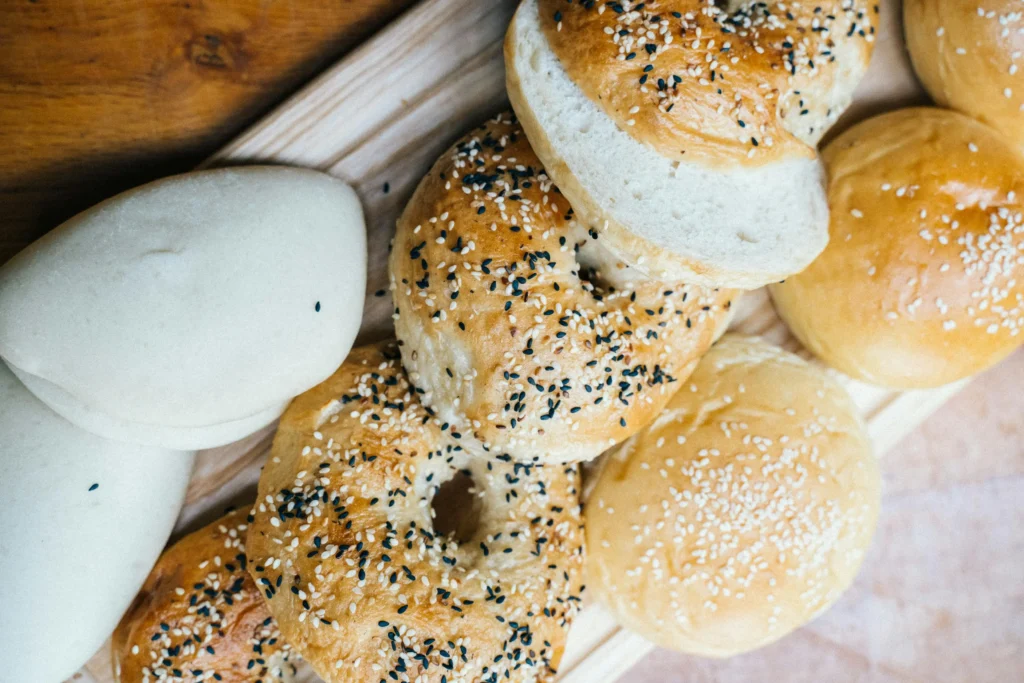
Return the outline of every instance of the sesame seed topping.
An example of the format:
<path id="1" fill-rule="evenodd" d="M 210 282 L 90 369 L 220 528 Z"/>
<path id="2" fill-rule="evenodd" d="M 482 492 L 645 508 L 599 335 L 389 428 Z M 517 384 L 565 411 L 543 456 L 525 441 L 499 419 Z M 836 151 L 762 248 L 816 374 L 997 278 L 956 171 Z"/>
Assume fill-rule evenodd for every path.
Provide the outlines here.
<path id="1" fill-rule="evenodd" d="M 419 393 L 403 371 L 394 343 L 356 349 L 335 375 L 297 400 L 285 416 L 262 480 L 249 541 L 250 566 L 287 638 L 317 669 L 349 669 L 358 680 L 433 681 L 466 681 L 545 680 L 552 675 L 569 623 L 579 607 L 582 540 L 577 467 L 518 463 L 504 455 L 474 459 L 462 448 L 456 430 L 420 402 Z M 467 500 L 456 509 L 478 511 L 474 524 L 446 529 L 436 506 L 448 483 L 460 476 L 468 481 Z M 337 632 L 328 642 L 346 643 L 343 649 L 316 646 L 316 632 L 327 627 Z M 314 415 L 315 426 L 303 416 Z"/>
<path id="2" fill-rule="evenodd" d="M 633 432 L 673 394 L 678 370 L 709 346 L 716 322 L 730 308 L 733 292 L 650 280 L 603 249 L 598 230 L 579 221 L 541 165 L 515 119 L 504 114 L 464 138 L 437 163 L 420 188 L 421 200 L 409 208 L 399 225 L 391 258 L 392 294 L 403 359 L 426 404 L 435 408 L 457 427 L 464 447 L 479 452 L 505 452 L 520 460 L 564 461 L 590 459 Z M 450 183 L 467 191 L 453 198 L 443 185 Z"/>

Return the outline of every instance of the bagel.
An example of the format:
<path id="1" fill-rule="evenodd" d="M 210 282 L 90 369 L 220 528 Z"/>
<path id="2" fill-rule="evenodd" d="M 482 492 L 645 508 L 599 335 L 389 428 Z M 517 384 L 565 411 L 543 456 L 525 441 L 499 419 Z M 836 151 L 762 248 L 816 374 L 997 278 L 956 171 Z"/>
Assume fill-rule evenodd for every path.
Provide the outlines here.
<path id="1" fill-rule="evenodd" d="M 995 127 L 1019 147 L 1024 145 L 1024 73 L 1018 70 L 1024 63 L 1024 16 L 1019 0 L 998 0 L 982 3 L 972 0 L 907 0 L 903 3 L 904 27 L 908 50 L 916 72 L 925 88 L 939 105 L 956 109 Z"/>
<path id="2" fill-rule="evenodd" d="M 660 646 L 702 656 L 727 657 L 774 642 L 827 609 L 853 581 L 872 537 L 880 505 L 880 474 L 862 420 L 850 397 L 825 371 L 759 339 L 727 335 L 702 359 L 689 381 L 651 425 L 609 455 L 588 500 L 586 511 L 587 582 L 622 624 Z"/>
<path id="3" fill-rule="evenodd" d="M 357 348 L 332 377 L 295 400 L 284 415 L 259 485 L 259 494 L 247 543 L 250 569 L 287 641 L 327 683 L 364 683 L 368 681 L 551 681 L 562 653 L 569 622 L 578 609 L 583 545 L 577 467 L 533 465 L 471 457 L 423 405 L 403 372 L 394 343 Z M 471 477 L 478 523 L 443 530 L 430 512 L 438 490 L 457 475 Z"/>
<path id="4" fill-rule="evenodd" d="M 262 595 L 247 572 L 244 540 L 248 525 L 248 511 L 239 509 L 180 540 L 162 554 L 132 605 L 113 634 L 111 647 L 117 681 L 124 683 L 152 683 L 177 680 L 214 681 L 221 683 L 267 683 L 292 680 L 294 666 L 288 663 L 290 648 L 282 641 L 277 627 L 266 606 Z"/>
<path id="5" fill-rule="evenodd" d="M 990 367 L 1024 344 L 1024 156 L 993 129 L 958 112 L 935 108 L 912 108 L 881 115 L 858 124 L 835 139 L 822 152 L 829 170 L 832 238 L 827 250 L 805 271 L 769 288 L 777 311 L 801 342 L 825 362 L 860 380 L 893 388 L 929 388 L 960 380 Z"/>
<path id="6" fill-rule="evenodd" d="M 399 221 L 390 259 L 391 288 L 395 305 L 395 323 L 403 360 L 414 384 L 425 392 L 420 399 L 460 433 L 463 447 L 509 455 L 518 460 L 554 463 L 589 460 L 636 431 L 655 416 L 709 345 L 736 292 L 654 281 L 610 257 L 595 233 L 576 221 L 571 208 L 547 176 L 513 116 L 504 114 L 470 134 L 445 153 L 421 182 Z"/>
<path id="7" fill-rule="evenodd" d="M 513 106 L 541 161 L 581 217 L 602 232 L 603 243 L 625 262 L 656 277 L 705 285 L 752 289 L 802 270 L 826 246 L 828 229 L 823 173 L 813 147 L 848 105 L 873 49 L 876 13 L 865 0 L 833 0 L 811 3 L 707 3 L 696 0 L 611 1 L 523 0 L 504 42 L 508 92 Z"/>

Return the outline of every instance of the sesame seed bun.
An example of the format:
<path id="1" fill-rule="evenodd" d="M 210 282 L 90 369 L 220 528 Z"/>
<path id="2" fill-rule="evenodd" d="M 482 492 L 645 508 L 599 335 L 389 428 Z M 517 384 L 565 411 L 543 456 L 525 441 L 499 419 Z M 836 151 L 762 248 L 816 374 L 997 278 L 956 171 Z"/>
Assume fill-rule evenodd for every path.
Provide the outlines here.
<path id="1" fill-rule="evenodd" d="M 873 49 L 875 15 L 865 1 L 789 6 L 788 18 L 759 5 L 731 12 L 693 1 L 668 0 L 640 5 L 523 0 L 507 34 L 505 46 L 508 90 L 512 104 L 541 160 L 581 217 L 600 231 L 607 244 L 623 261 L 654 276 L 705 285 L 752 289 L 802 269 L 826 246 L 828 216 L 821 166 L 813 147 L 850 102 Z"/>
<path id="2" fill-rule="evenodd" d="M 398 223 L 389 264 L 396 325 L 403 361 L 414 384 L 423 390 L 422 401 L 462 434 L 462 446 L 479 454 L 507 454 L 523 462 L 561 463 L 589 460 L 634 433 L 657 414 L 708 347 L 731 308 L 736 291 L 654 280 L 620 262 L 603 247 L 600 235 L 577 221 L 571 207 L 549 178 L 514 117 L 507 113 L 468 134 L 441 157 L 422 181 Z"/>
<path id="3" fill-rule="evenodd" d="M 563 651 L 569 623 L 577 611 L 581 588 L 583 535 L 576 467 L 515 464 L 504 458 L 489 460 L 469 457 L 449 431 L 421 405 L 400 364 L 395 344 L 380 344 L 355 350 L 332 377 L 295 400 L 283 417 L 259 485 L 259 494 L 247 541 L 250 570 L 286 640 L 327 683 L 364 683 L 368 681 L 513 681 L 527 683 L 552 680 Z M 470 479 L 478 517 L 475 524 L 460 524 L 449 534 L 431 513 L 438 490 L 460 473 Z"/>
<path id="4" fill-rule="evenodd" d="M 1024 340 L 1024 157 L 994 130 L 957 112 L 932 108 L 915 108 L 884 114 L 857 125 L 830 143 L 822 153 L 829 170 L 829 199 L 832 209 L 830 245 L 806 271 L 770 288 L 778 312 L 802 343 L 827 363 L 860 380 L 896 388 L 936 387 L 974 374 L 1005 358 Z"/>
<path id="5" fill-rule="evenodd" d="M 727 335 L 703 358 L 689 381 L 651 425 L 610 455 L 586 506 L 587 581 L 623 625 L 664 647 L 702 656 L 724 657 L 748 651 L 779 639 L 826 610 L 853 581 L 875 528 L 880 498 L 880 473 L 859 415 L 845 391 L 821 369 L 759 339 Z"/>
<path id="6" fill-rule="evenodd" d="M 186 672 L 190 680 L 217 681 L 221 683 L 267 683 L 292 680 L 294 666 L 287 663 L 289 651 L 252 578 L 248 575 L 244 541 L 248 526 L 248 509 L 230 513 L 180 540 L 162 554 L 130 608 L 113 634 L 111 647 L 117 680 L 124 683 L 153 683 L 178 677 L 175 671 Z"/>
<path id="7" fill-rule="evenodd" d="M 976 0 L 905 0 L 903 4 L 904 28 L 908 49 L 916 72 L 924 86 L 938 104 L 956 109 L 993 126 L 1018 145 L 1024 144 L 1024 72 L 1020 69 L 1024 64 L 1024 14 L 1019 0 L 997 0 L 981 3 Z"/>

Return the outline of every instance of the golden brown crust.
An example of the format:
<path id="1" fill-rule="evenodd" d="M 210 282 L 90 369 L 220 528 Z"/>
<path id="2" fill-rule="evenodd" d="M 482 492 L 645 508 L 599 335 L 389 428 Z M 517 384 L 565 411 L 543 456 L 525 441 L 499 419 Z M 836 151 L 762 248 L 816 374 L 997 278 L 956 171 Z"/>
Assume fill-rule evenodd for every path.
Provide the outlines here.
<path id="1" fill-rule="evenodd" d="M 560 462 L 589 459 L 632 434 L 657 413 L 711 342 L 720 316 L 730 308 L 735 292 L 651 280 L 614 259 L 602 246 L 596 232 L 578 224 L 568 203 L 553 185 L 513 117 L 503 115 L 469 135 L 440 159 L 422 182 L 399 221 L 390 262 L 397 330 L 406 364 L 426 403 L 463 432 L 464 444 L 525 460 Z M 590 282 L 579 276 L 590 268 Z"/>
<path id="2" fill-rule="evenodd" d="M 624 625 L 665 647 L 704 656 L 731 656 L 775 641 L 828 608 L 852 582 L 874 530 L 880 502 L 880 474 L 857 410 L 842 388 L 821 369 L 759 339 L 726 335 L 702 360 L 688 382 L 654 423 L 611 454 L 587 503 L 588 583 Z"/>
<path id="3" fill-rule="evenodd" d="M 850 375 L 873 383 L 900 388 L 935 387 L 973 374 L 1003 359 L 1024 340 L 1024 158 L 993 130 L 961 114 L 941 109 L 917 108 L 885 114 L 857 125 L 832 142 L 822 153 L 829 169 L 829 200 L 832 210 L 830 246 L 807 270 L 770 289 L 778 311 L 802 343 L 825 361 Z"/>
<path id="4" fill-rule="evenodd" d="M 938 104 L 959 110 L 996 128 L 1018 145 L 1024 144 L 1024 57 L 1024 16 L 1019 0 L 998 0 L 982 3 L 972 0 L 907 0 L 903 3 L 905 36 L 915 70 L 923 84 Z"/>
<path id="5" fill-rule="evenodd" d="M 649 144 L 666 157 L 710 163 L 765 163 L 787 156 L 814 156 L 813 146 L 850 101 L 856 82 L 867 66 L 873 46 L 877 7 L 863 1 L 820 0 L 816 2 L 744 3 L 728 9 L 694 0 L 646 0 L 643 4 L 621 0 L 585 0 L 574 4 L 558 0 L 537 0 L 547 40 L 574 82 L 634 139 Z"/>
<path id="6" fill-rule="evenodd" d="M 251 577 L 247 574 L 244 539 L 248 526 L 248 512 L 239 509 L 182 539 L 164 552 L 113 635 L 112 649 L 115 672 L 120 683 L 155 683 L 159 681 L 219 681 L 223 683 L 270 683 L 290 674 L 292 665 L 285 663 L 289 648 L 280 638 L 277 627 Z"/>
<path id="7" fill-rule="evenodd" d="M 429 681 L 549 681 L 561 656 L 569 621 L 578 608 L 583 543 L 576 467 L 511 464 L 507 459 L 473 460 L 419 401 L 401 368 L 394 343 L 357 348 L 330 379 L 296 399 L 284 415 L 260 483 L 258 501 L 248 539 L 251 573 L 263 590 L 287 640 L 328 683 L 404 680 Z M 481 504 L 479 527 L 463 543 L 435 532 L 430 513 L 432 499 L 439 487 L 459 470 L 471 476 Z"/>

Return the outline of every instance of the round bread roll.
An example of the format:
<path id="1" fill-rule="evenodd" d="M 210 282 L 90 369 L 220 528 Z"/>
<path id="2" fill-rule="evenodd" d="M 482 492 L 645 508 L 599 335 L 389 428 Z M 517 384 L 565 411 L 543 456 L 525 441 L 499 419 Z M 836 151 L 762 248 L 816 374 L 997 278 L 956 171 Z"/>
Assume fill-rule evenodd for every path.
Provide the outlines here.
<path id="1" fill-rule="evenodd" d="M 829 199 L 832 209 L 830 246 L 806 271 L 769 288 L 779 314 L 805 346 L 829 364 L 858 379 L 893 388 L 930 388 L 970 376 L 998 362 L 1022 344 L 1024 326 L 1024 157 L 993 130 L 961 114 L 942 109 L 916 108 L 885 114 L 859 124 L 836 139 L 822 152 L 829 169 Z"/>
<path id="2" fill-rule="evenodd" d="M 419 402 L 402 369 L 397 348 L 391 343 L 356 349 L 332 378 L 296 399 L 284 415 L 260 483 L 257 503 L 247 542 L 250 569 L 287 641 L 327 683 L 363 683 L 367 681 L 552 681 L 564 647 L 568 625 L 579 605 L 583 541 L 576 466 L 540 466 L 470 457 Z M 471 480 L 461 518 L 441 523 L 440 511 L 460 506 L 438 504 L 439 491 L 460 476 Z"/>
<path id="3" fill-rule="evenodd" d="M 73 423 L 108 439 L 187 450 L 212 447 L 237 440 L 274 421 L 294 396 L 328 377 L 346 356 L 360 325 L 366 270 L 365 231 L 360 205 L 352 189 L 337 179 L 309 170 L 242 166 L 170 177 L 123 193 L 67 221 L 0 268 L 0 354 L 35 396 Z"/>
<path id="4" fill-rule="evenodd" d="M 690 380 L 650 426 L 610 454 L 586 506 L 587 582 L 623 625 L 663 647 L 701 656 L 725 657 L 751 650 L 779 639 L 826 610 L 853 581 L 875 528 L 880 502 L 880 475 L 865 429 L 850 398 L 825 372 L 760 339 L 726 335 L 701 361 Z"/>
<path id="5" fill-rule="evenodd" d="M 70 677 L 101 647 L 132 600 L 166 542 L 183 502 L 195 454 L 108 441 L 77 428 L 42 405 L 0 362 L 0 612 L 0 680 L 15 683 L 59 683 Z"/>
<path id="6" fill-rule="evenodd" d="M 404 362 L 414 384 L 424 391 L 421 400 L 462 436 L 461 445 L 475 451 L 507 454 L 518 460 L 557 463 L 590 460 L 652 420 L 709 346 L 737 292 L 652 280 L 612 258 L 594 232 L 576 222 L 571 208 L 549 179 L 514 118 L 504 114 L 468 135 L 444 155 L 424 178 L 399 221 L 390 260 L 396 328 Z"/>
<path id="7" fill-rule="evenodd" d="M 871 55 L 877 16 L 866 0 L 830 0 L 824 4 L 706 3 L 695 0 L 566 3 L 562 0 L 523 0 L 507 35 L 505 48 L 509 97 L 541 161 L 583 220 L 598 229 L 606 246 L 627 263 L 657 277 L 705 285 L 754 288 L 801 270 L 826 246 L 828 219 L 821 167 L 813 148 L 849 103 Z"/>
<path id="8" fill-rule="evenodd" d="M 214 681 L 221 683 L 267 683 L 293 680 L 294 666 L 288 663 L 290 648 L 281 638 L 277 625 L 267 608 L 263 596 L 248 573 L 244 542 L 248 526 L 248 510 L 233 512 L 180 540 L 162 554 L 132 605 L 113 634 L 112 646 L 115 674 L 119 683 L 152 683 L 175 680 Z"/>
<path id="9" fill-rule="evenodd" d="M 922 83 L 938 104 L 959 110 L 998 129 L 1019 146 L 1024 144 L 1024 73 L 1017 72 L 1024 63 L 1024 15 L 1019 0 L 1002 0 L 980 3 L 975 0 L 905 0 L 903 4 L 905 37 L 914 68 Z"/>

